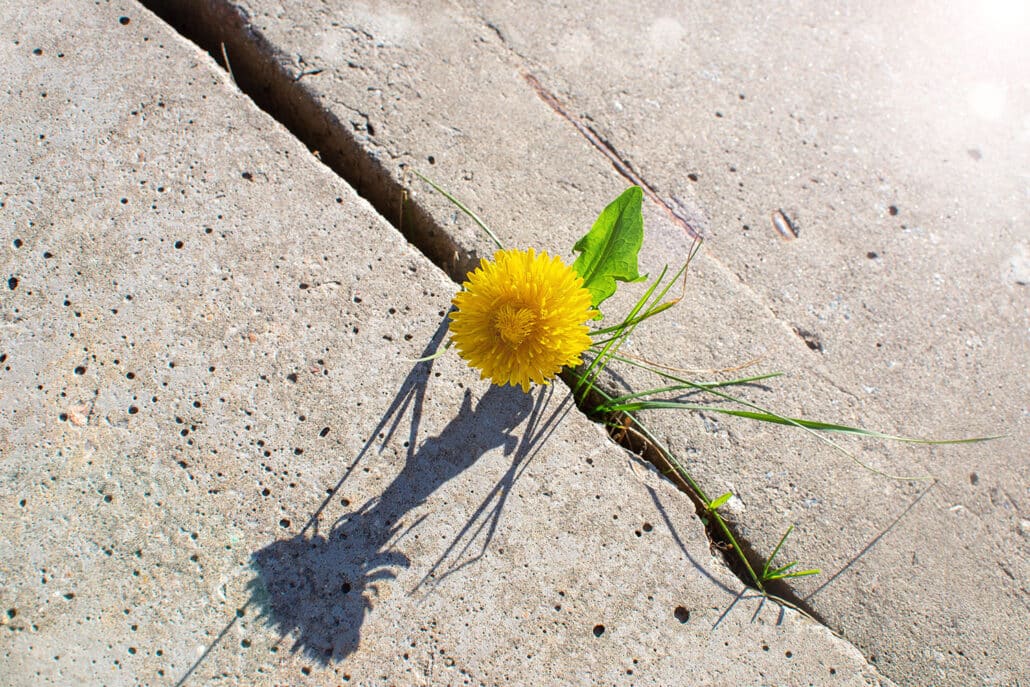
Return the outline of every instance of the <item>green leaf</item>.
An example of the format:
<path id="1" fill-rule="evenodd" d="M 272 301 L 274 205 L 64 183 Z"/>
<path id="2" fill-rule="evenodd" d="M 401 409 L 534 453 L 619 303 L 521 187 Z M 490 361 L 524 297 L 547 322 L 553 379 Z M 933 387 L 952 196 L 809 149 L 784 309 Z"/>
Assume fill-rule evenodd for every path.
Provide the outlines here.
<path id="1" fill-rule="evenodd" d="M 640 187 L 632 186 L 604 209 L 588 233 L 575 244 L 574 251 L 580 253 L 572 268 L 584 279 L 584 286 L 592 293 L 592 305 L 596 308 L 616 291 L 616 281 L 632 282 L 644 279 L 638 272 L 638 253 L 643 242 L 642 191 Z"/>
<path id="2" fill-rule="evenodd" d="M 710 511 L 714 511 L 729 501 L 733 496 L 732 492 L 727 492 L 710 503 L 706 508 Z"/>
<path id="3" fill-rule="evenodd" d="M 768 577 L 764 578 L 764 581 L 772 581 L 782 579 L 790 579 L 821 574 L 821 569 L 809 569 L 781 574 L 771 573 Z"/>

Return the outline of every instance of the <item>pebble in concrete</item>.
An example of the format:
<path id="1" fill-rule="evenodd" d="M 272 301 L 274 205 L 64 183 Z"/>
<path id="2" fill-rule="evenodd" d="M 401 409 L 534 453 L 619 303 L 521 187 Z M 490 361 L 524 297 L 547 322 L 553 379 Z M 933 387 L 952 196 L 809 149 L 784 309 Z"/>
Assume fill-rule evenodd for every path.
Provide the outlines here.
<path id="1" fill-rule="evenodd" d="M 529 684 L 552 683 L 673 684 L 689 675 L 717 684 L 884 684 L 854 648 L 797 614 L 751 598 L 733 604 L 741 585 L 718 564 L 686 499 L 571 410 L 560 385 L 529 396 L 483 385 L 454 356 L 413 364 L 441 343 L 443 318 L 454 286 L 281 128 L 242 98 L 210 60 L 131 2 L 82 7 L 56 1 L 7 3 L 0 12 L 8 86 L 0 95 L 5 144 L 0 151 L 0 217 L 7 284 L 0 303 L 0 505 L 6 534 L 0 543 L 1 671 L 7 684 Z"/>

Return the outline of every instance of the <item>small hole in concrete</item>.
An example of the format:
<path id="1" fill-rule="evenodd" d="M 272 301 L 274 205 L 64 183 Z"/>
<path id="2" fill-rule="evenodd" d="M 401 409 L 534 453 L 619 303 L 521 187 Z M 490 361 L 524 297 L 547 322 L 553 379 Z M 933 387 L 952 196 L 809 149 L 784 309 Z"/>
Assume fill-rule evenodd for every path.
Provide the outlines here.
<path id="1" fill-rule="evenodd" d="M 594 626 L 593 633 L 595 637 L 600 637 L 605 633 L 606 629 L 603 624 L 599 624 Z"/>
<path id="2" fill-rule="evenodd" d="M 119 19 L 119 23 L 124 26 L 124 25 L 128 25 L 131 21 L 129 17 L 125 16 L 121 16 Z"/>
<path id="3" fill-rule="evenodd" d="M 674 611 L 674 617 L 681 623 L 685 623 L 689 621 L 690 617 L 690 611 L 682 606 L 677 606 Z"/>

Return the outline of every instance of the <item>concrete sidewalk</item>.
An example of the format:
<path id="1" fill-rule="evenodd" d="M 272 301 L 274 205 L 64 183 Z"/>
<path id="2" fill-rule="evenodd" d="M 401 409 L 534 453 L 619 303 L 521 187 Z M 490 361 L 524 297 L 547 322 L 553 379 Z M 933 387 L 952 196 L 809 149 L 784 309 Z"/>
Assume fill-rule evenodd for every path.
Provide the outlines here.
<path id="1" fill-rule="evenodd" d="M 995 17 L 972 7 L 946 9 L 917 4 L 898 10 L 870 2 L 841 13 L 818 2 L 777 9 L 746 3 L 679 9 L 661 3 L 608 3 L 527 9 L 520 3 L 380 3 L 375 6 L 198 0 L 178 16 L 186 30 L 214 48 L 224 42 L 238 78 L 299 129 L 392 219 L 412 165 L 457 193 L 510 244 L 566 252 L 607 202 L 631 182 L 650 188 L 644 268 L 652 273 L 686 254 L 691 227 L 708 235 L 705 257 L 693 264 L 688 298 L 672 315 L 635 335 L 631 352 L 689 368 L 724 368 L 762 355 L 766 369 L 785 370 L 789 378 L 749 398 L 783 412 L 917 436 L 1008 435 L 988 445 L 938 448 L 848 443 L 859 459 L 883 473 L 934 479 L 933 485 L 885 478 L 797 433 L 716 418 L 665 414 L 647 418 L 711 493 L 734 490 L 733 517 L 754 550 L 769 553 L 789 524 L 798 526 L 784 554 L 827 572 L 794 585 L 796 595 L 902 684 L 1009 684 L 1026 679 L 1025 648 L 1030 642 L 1028 510 L 1030 411 L 1026 383 L 1030 355 L 1026 207 L 1027 18 Z M 417 192 L 412 237 L 455 277 L 490 246 L 477 230 L 439 196 Z M 628 384 L 654 384 L 627 373 Z"/>
<path id="2" fill-rule="evenodd" d="M 0 301 L 0 510 L 5 528 L 0 547 L 0 674 L 9 685 L 542 684 L 890 684 L 854 647 L 804 616 L 753 598 L 714 556 L 690 502 L 573 409 L 561 384 L 533 393 L 487 387 L 453 355 L 415 365 L 443 341 L 445 312 L 456 286 L 274 121 L 254 107 L 208 57 L 129 1 L 87 7 L 56 0 L 6 3 L 0 9 L 7 86 L 0 94 L 0 243 L 6 283 Z"/>

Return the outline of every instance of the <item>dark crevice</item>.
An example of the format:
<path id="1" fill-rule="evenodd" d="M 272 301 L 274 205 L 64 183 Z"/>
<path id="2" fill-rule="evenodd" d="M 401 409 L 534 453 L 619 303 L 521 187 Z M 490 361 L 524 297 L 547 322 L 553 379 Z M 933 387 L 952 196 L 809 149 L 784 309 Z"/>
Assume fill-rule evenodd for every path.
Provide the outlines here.
<path id="1" fill-rule="evenodd" d="M 595 391 L 577 397 L 579 409 L 593 421 L 604 425 L 610 438 L 617 444 L 652 464 L 682 492 L 690 498 L 697 514 L 704 526 L 713 554 L 717 555 L 734 575 L 747 586 L 754 588 L 754 583 L 744 563 L 734 550 L 733 544 L 710 516 L 704 501 L 679 474 L 662 449 L 636 429 L 636 421 L 626 414 L 618 412 L 599 413 L 595 411 L 605 400 Z M 796 593 L 784 579 L 766 581 L 764 588 L 768 594 L 784 601 L 826 627 L 831 627 L 810 604 Z M 755 571 L 761 571 L 766 559 L 752 548 L 737 524 L 723 515 L 724 520 L 740 548 L 740 552 Z M 576 389 L 578 385 L 575 373 L 567 371 L 561 376 L 570 388 Z"/>
<path id="2" fill-rule="evenodd" d="M 353 135 L 350 124 L 322 106 L 316 94 L 309 90 L 301 77 L 315 72 L 292 73 L 290 58 L 279 50 L 251 25 L 244 9 L 219 0 L 138 0 L 141 4 L 172 26 L 176 31 L 208 52 L 232 77 L 239 89 L 264 111 L 284 126 L 325 164 L 344 180 L 385 219 L 454 280 L 460 283 L 477 259 L 460 246 L 436 224 L 426 209 L 408 198 L 405 188 Z"/>
<path id="3" fill-rule="evenodd" d="M 177 31 L 209 53 L 229 73 L 243 94 L 285 127 L 326 165 L 347 183 L 409 241 L 459 284 L 473 265 L 475 258 L 462 248 L 436 223 L 427 209 L 408 199 L 403 185 L 355 138 L 349 124 L 321 106 L 318 98 L 303 83 L 303 79 L 291 72 L 288 58 L 250 25 L 244 10 L 219 0 L 138 0 Z M 701 499 L 676 473 L 660 449 L 637 432 L 625 430 L 632 421 L 622 414 L 598 415 L 599 398 L 588 395 L 577 404 L 590 419 L 608 426 L 610 438 L 621 446 L 651 462 L 692 500 L 707 532 L 713 551 L 719 552 L 726 565 L 745 585 L 752 586 L 750 576 L 723 533 L 713 526 Z M 635 173 L 630 163 L 590 127 L 568 113 L 559 101 L 530 74 L 524 74 L 526 81 L 554 111 L 572 124 L 597 149 L 606 156 L 621 175 L 644 190 L 680 226 L 692 236 L 699 236 L 692 223 L 685 217 L 679 200 L 667 201 Z M 767 591 L 801 610 L 825 625 L 821 618 L 781 580 L 765 584 Z M 761 561 L 731 521 L 730 528 L 752 567 L 761 568 Z M 576 387 L 573 374 L 567 372 L 562 378 L 572 388 Z"/>
<path id="4" fill-rule="evenodd" d="M 809 349 L 821 353 L 825 352 L 820 337 L 816 334 L 796 326 L 792 328 L 796 335 L 801 338 Z"/>

